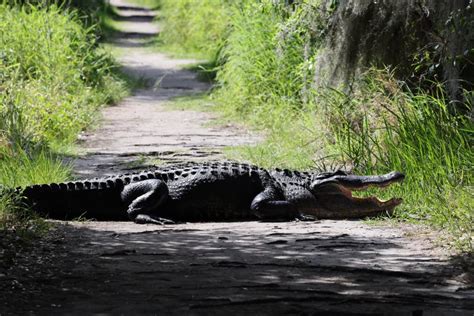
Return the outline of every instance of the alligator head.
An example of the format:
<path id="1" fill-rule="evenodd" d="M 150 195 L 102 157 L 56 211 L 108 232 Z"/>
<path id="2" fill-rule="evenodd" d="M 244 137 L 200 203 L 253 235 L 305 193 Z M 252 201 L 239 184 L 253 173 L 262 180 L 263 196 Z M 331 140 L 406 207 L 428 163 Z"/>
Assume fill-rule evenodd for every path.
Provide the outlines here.
<path id="1" fill-rule="evenodd" d="M 374 197 L 360 198 L 352 196 L 352 190 L 363 190 L 370 186 L 385 187 L 393 183 L 404 180 L 404 175 L 399 172 L 392 172 L 384 175 L 366 176 L 348 175 L 342 172 L 338 172 L 328 176 L 317 177 L 312 180 L 310 187 L 312 194 L 316 197 L 317 203 L 317 208 L 313 210 L 315 216 L 323 218 L 358 218 L 366 216 L 373 216 L 385 212 L 390 212 L 403 201 L 399 198 L 393 198 L 384 202 Z"/>

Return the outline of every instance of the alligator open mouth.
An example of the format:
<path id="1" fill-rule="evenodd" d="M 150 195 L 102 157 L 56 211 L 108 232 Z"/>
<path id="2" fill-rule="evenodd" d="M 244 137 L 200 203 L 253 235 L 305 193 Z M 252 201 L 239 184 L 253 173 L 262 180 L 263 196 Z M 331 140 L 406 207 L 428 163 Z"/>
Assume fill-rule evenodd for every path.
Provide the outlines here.
<path id="1" fill-rule="evenodd" d="M 394 198 L 383 201 L 374 196 L 366 197 L 354 197 L 352 191 L 357 190 L 364 190 L 371 186 L 380 187 L 386 187 L 391 184 L 404 180 L 404 175 L 399 172 L 392 172 L 384 175 L 368 176 L 344 175 L 337 175 L 324 179 L 318 179 L 312 183 L 311 189 L 317 200 L 318 204 L 318 211 L 320 216 L 335 218 L 354 218 L 379 215 L 384 212 L 388 213 L 392 212 L 394 208 L 402 202 L 402 198 Z"/>

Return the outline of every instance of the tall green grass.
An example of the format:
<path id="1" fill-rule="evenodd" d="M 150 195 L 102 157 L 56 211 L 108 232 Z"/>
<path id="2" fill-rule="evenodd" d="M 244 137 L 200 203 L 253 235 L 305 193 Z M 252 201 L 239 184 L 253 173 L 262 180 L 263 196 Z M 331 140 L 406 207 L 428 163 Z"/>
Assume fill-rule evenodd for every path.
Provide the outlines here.
<path id="1" fill-rule="evenodd" d="M 271 1 L 260 1 L 258 2 L 249 2 L 233 9 L 231 18 L 232 30 L 227 39 L 221 57 L 225 62 L 218 73 L 217 82 L 226 89 L 221 89 L 222 103 L 233 111 L 238 111 L 244 115 L 252 113 L 249 117 L 265 122 L 269 111 L 274 118 L 286 120 L 288 111 L 300 109 L 309 101 L 309 88 L 311 84 L 313 58 L 318 48 L 318 44 L 312 33 L 320 18 L 311 3 L 300 6 L 294 11 L 281 4 L 277 5 Z"/>
<path id="2" fill-rule="evenodd" d="M 118 83 L 111 70 L 113 63 L 109 55 L 97 48 L 93 27 L 86 30 L 79 21 L 75 11 L 65 12 L 54 6 L 42 10 L 32 6 L 24 7 L 16 7 L 0 6 L 0 28 L 10 31 L 1 33 L 0 40 L 1 53 L 0 60 L 2 68 L 1 75 L 3 92 L 0 97 L 0 113 L 16 111 L 18 116 L 17 123 L 22 122 L 21 126 L 22 132 L 15 135 L 25 134 L 34 142 L 45 142 L 49 144 L 60 142 L 71 142 L 77 135 L 91 120 L 97 107 L 102 104 L 115 101 L 122 93 L 123 87 Z M 11 130 L 16 123 L 12 121 L 8 130 Z M 18 142 L 13 138 L 12 143 Z"/>
<path id="3" fill-rule="evenodd" d="M 228 26 L 230 1 L 226 0 L 204 0 L 200 1 L 188 0 L 160 0 L 160 15 L 167 20 L 162 24 L 163 29 L 158 39 L 166 46 L 168 50 L 180 53 L 192 53 L 197 55 L 201 58 L 215 59 L 218 52 L 222 46 Z"/>
<path id="4" fill-rule="evenodd" d="M 320 99 L 325 107 L 320 109 L 328 123 L 327 127 L 335 136 L 335 147 L 340 159 L 351 164 L 356 171 L 363 173 L 382 173 L 392 170 L 401 170 L 407 175 L 404 185 L 387 190 L 387 194 L 404 197 L 404 204 L 395 212 L 398 218 L 422 220 L 446 229 L 455 237 L 458 244 L 471 250 L 474 245 L 474 164 L 474 151 L 472 151 L 474 124 L 468 117 L 450 113 L 448 100 L 441 85 L 438 88 L 436 96 L 420 91 L 411 91 L 406 85 L 396 80 L 391 73 L 384 70 L 372 70 L 361 78 L 359 92 L 350 95 L 334 90 L 321 94 Z M 466 104 L 468 108 L 472 105 Z"/>
<path id="5" fill-rule="evenodd" d="M 61 148 L 70 146 L 75 140 L 80 132 L 93 121 L 99 107 L 104 104 L 116 101 L 126 93 L 125 85 L 114 72 L 114 62 L 108 53 L 101 49 L 96 41 L 96 30 L 94 26 L 86 27 L 77 11 L 54 5 L 45 6 L 0 4 L 0 30 L 8 30 L 0 34 L 0 185 L 4 187 L 22 186 L 33 183 L 41 183 L 64 180 L 69 177 L 69 167 L 63 164 L 56 152 Z M 0 207 L 0 217 L 9 216 L 12 204 L 3 198 Z"/>

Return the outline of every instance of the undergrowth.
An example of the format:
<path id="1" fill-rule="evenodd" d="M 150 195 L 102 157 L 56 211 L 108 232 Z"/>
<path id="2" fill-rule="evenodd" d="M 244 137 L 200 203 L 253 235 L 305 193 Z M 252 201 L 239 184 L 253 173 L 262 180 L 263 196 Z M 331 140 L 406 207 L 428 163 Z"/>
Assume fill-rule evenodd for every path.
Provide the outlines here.
<path id="1" fill-rule="evenodd" d="M 70 168 L 62 163 L 57 151 L 71 146 L 78 134 L 93 121 L 99 107 L 104 104 L 116 101 L 126 93 L 124 83 L 114 71 L 114 62 L 108 53 L 101 48 L 96 41 L 96 26 L 87 26 L 76 10 L 54 5 L 8 5 L 4 3 L 0 5 L 0 29 L 9 31 L 0 33 L 0 186 L 10 188 L 36 183 L 63 181 L 70 176 Z M 0 205 L 0 225 L 11 221 L 19 207 L 13 207 L 11 198 L 2 197 Z M 21 222 L 22 214 L 16 218 Z"/>
<path id="2" fill-rule="evenodd" d="M 266 134 L 266 140 L 259 145 L 228 149 L 231 158 L 248 160 L 266 167 L 278 166 L 307 169 L 318 167 L 327 168 L 342 166 L 361 174 L 382 173 L 395 169 L 407 174 L 406 182 L 383 191 L 382 196 L 402 196 L 405 202 L 396 210 L 395 218 L 427 223 L 451 233 L 453 245 L 472 252 L 474 242 L 473 157 L 472 145 L 473 123 L 468 117 L 450 112 L 449 99 L 441 86 L 426 93 L 396 80 L 390 70 L 373 70 L 358 78 L 353 92 L 347 93 L 339 89 L 316 89 L 312 86 L 315 61 L 324 40 L 332 7 L 321 7 L 318 0 L 300 2 L 297 6 L 286 6 L 284 1 L 239 1 L 231 3 L 219 1 L 211 8 L 205 5 L 197 10 L 192 10 L 188 0 L 173 1 L 174 7 L 168 8 L 165 0 L 163 6 L 162 22 L 164 26 L 161 36 L 166 45 L 190 52 L 198 51 L 199 56 L 219 54 L 216 87 L 211 97 L 228 119 L 245 122 Z M 218 27 L 207 23 L 214 8 L 224 13 Z M 217 40 L 203 37 L 203 29 L 219 36 Z M 464 105 L 472 110 L 472 104 Z"/>
<path id="3" fill-rule="evenodd" d="M 198 57 L 213 60 L 217 58 L 217 55 L 223 44 L 228 26 L 229 4 L 229 0 L 204 0 L 200 1 L 188 0 L 159 0 L 160 12 L 160 16 L 166 17 L 166 22 L 162 24 L 162 30 L 160 33 L 159 40 L 161 47 L 168 51 L 180 54 L 193 54 Z"/>

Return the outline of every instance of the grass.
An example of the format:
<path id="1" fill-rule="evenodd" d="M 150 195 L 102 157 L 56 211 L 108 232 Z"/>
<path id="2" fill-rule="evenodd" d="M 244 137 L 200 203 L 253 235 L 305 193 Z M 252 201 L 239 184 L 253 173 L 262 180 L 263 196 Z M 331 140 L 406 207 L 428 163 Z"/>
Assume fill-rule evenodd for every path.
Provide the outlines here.
<path id="1" fill-rule="evenodd" d="M 473 158 L 472 146 L 473 124 L 469 118 L 451 113 L 449 101 L 441 85 L 434 93 L 423 92 L 396 80 L 391 72 L 384 69 L 371 71 L 358 78 L 357 89 L 349 95 L 338 89 L 312 89 L 314 63 L 324 38 L 330 12 L 319 9 L 320 1 L 308 1 L 298 5 L 294 11 L 273 1 L 240 1 L 233 4 L 214 2 L 217 11 L 226 13 L 217 27 L 207 23 L 211 8 L 203 6 L 201 11 L 189 10 L 188 1 L 180 0 L 174 7 L 163 11 L 162 20 L 164 27 L 161 37 L 166 45 L 178 51 L 198 52 L 197 56 L 205 56 L 219 66 L 216 76 L 216 88 L 210 97 L 229 120 L 244 122 L 268 136 L 262 144 L 228 149 L 229 156 L 235 159 L 250 161 L 266 167 L 277 166 L 302 169 L 323 168 L 343 166 L 361 174 L 382 173 L 392 170 L 403 171 L 408 177 L 404 183 L 385 190 L 381 196 L 401 196 L 405 201 L 395 214 L 397 220 L 429 224 L 451 234 L 451 243 L 459 249 L 472 252 L 474 243 Z M 203 37 L 201 33 L 205 29 L 220 37 L 217 41 Z M 187 21 L 193 21 L 191 29 Z M 192 43 L 199 40 L 199 46 Z"/>
<path id="2" fill-rule="evenodd" d="M 161 24 L 163 28 L 158 39 L 165 50 L 181 53 L 191 53 L 200 58 L 214 60 L 223 44 L 224 35 L 227 30 L 228 12 L 228 1 L 224 0 L 204 0 L 200 1 L 188 0 L 172 1 L 174 0 L 160 0 L 160 15 L 166 17 L 166 23 Z"/>
<path id="3" fill-rule="evenodd" d="M 387 190 L 387 194 L 401 196 L 405 199 L 403 206 L 397 209 L 396 215 L 399 219 L 422 221 L 449 231 L 454 237 L 453 241 L 459 248 L 472 249 L 474 244 L 474 204 L 473 185 L 474 176 L 472 144 L 474 125 L 470 119 L 461 115 L 453 115 L 449 110 L 449 104 L 440 85 L 437 95 L 428 94 L 421 91 L 413 92 L 402 83 L 396 81 L 391 73 L 384 71 L 371 71 L 362 78 L 361 88 L 358 94 L 349 96 L 335 90 L 321 97 L 328 104 L 325 113 L 330 129 L 335 135 L 335 146 L 341 160 L 350 162 L 355 170 L 362 173 L 380 173 L 392 170 L 401 170 L 408 176 L 403 185 Z"/>
<path id="4" fill-rule="evenodd" d="M 114 103 L 127 93 L 127 82 L 116 72 L 116 65 L 109 53 L 101 47 L 97 41 L 98 28 L 84 22 L 83 14 L 66 6 L 60 7 L 53 5 L 12 5 L 0 4 L 0 28 L 8 31 L 0 34 L 0 184 L 4 193 L 15 187 L 38 183 L 58 182 L 70 178 L 70 167 L 64 163 L 59 153 L 69 151 L 80 132 L 93 123 L 98 109 L 106 103 Z M 21 228 L 28 229 L 35 220 L 31 221 L 26 212 L 11 194 L 2 194 L 0 201 L 0 227 L 21 235 Z"/>

